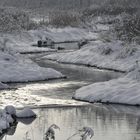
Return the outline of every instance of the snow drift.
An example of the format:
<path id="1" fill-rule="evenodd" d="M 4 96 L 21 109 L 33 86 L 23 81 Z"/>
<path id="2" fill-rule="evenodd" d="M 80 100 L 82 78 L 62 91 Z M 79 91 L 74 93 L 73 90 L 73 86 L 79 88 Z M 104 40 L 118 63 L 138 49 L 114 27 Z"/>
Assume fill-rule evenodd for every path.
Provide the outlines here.
<path id="1" fill-rule="evenodd" d="M 113 80 L 106 82 L 97 83 L 84 87 L 81 88 L 77 90 L 75 95 L 74 96 L 75 99 L 91 102 L 95 102 L 110 103 L 125 104 L 136 105 L 140 105 L 140 91 L 139 87 L 140 83 L 140 68 L 134 68 L 136 69 L 129 73 L 125 76 L 121 78 Z"/>
<path id="2" fill-rule="evenodd" d="M 40 67 L 29 59 L 26 58 L 22 56 L 17 54 L 18 55 L 11 55 L 7 53 L 1 52 L 0 53 L 0 81 L 3 82 L 25 82 L 32 81 L 45 80 L 49 79 L 60 78 L 64 76 L 61 73 L 54 70 L 50 68 L 42 68 Z"/>

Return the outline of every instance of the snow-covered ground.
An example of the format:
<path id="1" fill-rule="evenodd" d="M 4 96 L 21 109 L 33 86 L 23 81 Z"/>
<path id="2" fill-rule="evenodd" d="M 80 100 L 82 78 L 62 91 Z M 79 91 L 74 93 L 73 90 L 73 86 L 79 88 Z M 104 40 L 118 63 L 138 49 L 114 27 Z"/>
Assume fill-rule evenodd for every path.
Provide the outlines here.
<path id="1" fill-rule="evenodd" d="M 110 103 L 124 104 L 135 105 L 140 105 L 140 87 L 139 89 L 140 81 L 140 67 L 138 62 L 136 62 L 136 63 L 133 70 L 123 77 L 113 80 L 105 82 L 97 83 L 87 86 L 81 88 L 77 90 L 75 95 L 74 96 L 75 99 L 91 102 L 95 102 Z"/>
<path id="2" fill-rule="evenodd" d="M 22 56 L 18 53 L 26 53 L 47 52 L 53 52 L 57 51 L 55 49 L 45 48 L 39 48 L 31 45 L 36 43 L 40 39 L 44 39 L 47 37 L 53 40 L 54 41 L 64 41 L 79 40 L 85 38 L 85 36 L 89 39 L 93 37 L 93 34 L 95 39 L 97 36 L 93 33 L 88 31 L 84 29 L 82 29 L 67 27 L 69 28 L 59 29 L 55 29 L 37 30 L 27 31 L 19 33 L 4 34 L 0 34 L 0 82 L 23 82 L 34 81 L 51 79 L 64 77 L 61 73 L 49 68 L 48 69 L 40 67 L 29 59 Z M 7 85 L 0 83 L 0 89 L 3 89 L 8 87 Z"/>
<path id="3" fill-rule="evenodd" d="M 96 102 L 111 103 L 127 104 L 136 105 L 140 105 L 140 91 L 139 87 L 140 83 L 139 79 L 140 78 L 140 72 L 134 72 L 134 71 L 130 73 L 122 78 L 117 79 L 106 82 L 103 82 L 90 85 L 82 88 L 76 91 L 76 93 L 74 97 L 76 99 L 92 102 Z M 139 73 L 139 77 L 138 79 L 136 79 L 137 77 Z M 135 76 L 136 78 L 134 78 Z"/>
<path id="4" fill-rule="evenodd" d="M 56 50 L 48 48 L 39 48 L 31 45 L 36 44 L 37 44 L 37 41 L 41 39 L 44 40 L 46 39 L 46 37 L 51 39 L 52 40 L 56 42 L 71 41 L 79 40 L 84 39 L 96 39 L 98 38 L 98 34 L 87 30 L 85 29 L 77 28 L 67 27 L 65 28 L 60 28 L 56 29 L 54 28 L 50 28 L 39 30 L 32 30 L 19 33 L 7 34 L 0 34 L 0 42 L 1 46 L 2 46 L 7 50 L 14 51 L 22 53 L 35 52 L 45 52 L 56 51 Z"/>
<path id="5" fill-rule="evenodd" d="M 0 81 L 3 82 L 25 82 L 32 81 L 45 80 L 49 79 L 60 78 L 64 76 L 61 73 L 54 70 L 50 68 L 42 68 L 40 67 L 29 59 L 25 58 L 26 57 L 19 55 L 21 54 L 16 54 L 12 55 L 5 52 L 0 52 Z"/>
<path id="6" fill-rule="evenodd" d="M 30 60 L 23 57 L 18 54 L 18 52 L 26 53 L 27 52 L 53 51 L 57 51 L 49 48 L 39 48 L 30 46 L 35 43 L 40 39 L 45 39 L 46 37 L 51 39 L 56 42 L 71 41 L 75 40 L 88 39 L 95 39 L 96 41 L 91 42 L 80 49 L 79 50 L 65 53 L 53 53 L 42 58 L 47 59 L 55 60 L 59 62 L 78 64 L 81 64 L 91 66 L 95 66 L 99 68 L 111 69 L 121 71 L 125 71 L 129 72 L 134 68 L 135 62 L 140 60 L 140 48 L 138 45 L 130 44 L 124 44 L 123 42 L 119 41 L 106 42 L 101 38 L 100 33 L 105 30 L 109 29 L 104 27 L 101 24 L 98 28 L 99 32 L 90 31 L 86 29 L 76 28 L 67 27 L 62 29 L 60 28 L 56 29 L 52 28 L 49 28 L 45 30 L 34 30 L 26 32 L 22 32 L 21 34 L 9 34 L 1 35 L 1 46 L 5 47 L 0 49 L 5 51 L 0 53 L 0 65 L 1 63 L 0 72 L 0 82 L 20 82 L 42 80 L 54 78 L 59 78 L 63 76 L 63 75 L 56 71 L 51 69 L 41 68 L 34 63 Z M 134 104 L 139 104 L 131 98 L 137 98 L 138 94 L 138 90 L 139 80 L 131 78 L 136 74 L 132 73 L 128 73 L 128 75 L 122 78 L 101 83 L 91 85 L 88 87 L 84 87 L 76 92 L 75 98 L 81 100 L 96 101 L 94 97 L 100 95 L 97 99 L 98 101 L 107 102 L 121 103 Z M 109 96 L 113 97 L 108 100 L 108 97 L 105 101 L 105 97 Z M 0 84 L 3 89 L 6 85 Z M 126 100 L 127 96 L 125 95 L 129 95 L 128 101 Z M 123 98 L 119 98 L 121 97 L 117 94 L 121 94 Z M 129 94 L 134 90 L 134 94 Z M 85 93 L 89 93 L 88 98 Z M 93 90 L 97 92 L 92 93 Z M 9 54 L 5 52 L 11 52 Z M 127 76 L 131 74 L 131 77 Z"/>
<path id="7" fill-rule="evenodd" d="M 91 43 L 79 50 L 73 52 L 67 53 L 61 53 L 57 54 L 57 53 L 50 55 L 44 57 L 44 58 L 58 61 L 59 62 L 70 63 L 77 64 L 81 64 L 91 66 L 98 66 L 96 67 L 111 69 L 123 71 L 128 71 L 132 69 L 135 64 L 136 59 L 137 60 L 140 60 L 140 49 L 138 46 L 132 45 L 128 46 L 124 46 L 122 42 L 118 41 L 109 43 L 105 43 L 101 41 L 96 41 L 92 43 Z"/>
<path id="8" fill-rule="evenodd" d="M 127 72 L 125 76 L 118 79 L 113 80 L 105 82 L 97 83 L 84 87 L 76 91 L 74 98 L 80 100 L 92 102 L 107 102 L 114 103 L 129 104 L 133 105 L 140 104 L 139 94 L 140 92 L 139 88 L 140 82 L 140 68 L 136 67 L 136 62 L 140 60 L 140 49 L 139 45 L 133 44 L 124 44 L 123 42 L 119 41 L 105 42 L 100 39 L 96 41 L 91 43 L 90 43 L 79 50 L 71 52 L 65 53 L 56 53 L 43 57 L 43 59 L 49 59 L 54 60 L 60 62 L 66 63 L 81 64 L 90 66 L 94 66 L 100 68 L 110 69 L 115 70 Z"/>

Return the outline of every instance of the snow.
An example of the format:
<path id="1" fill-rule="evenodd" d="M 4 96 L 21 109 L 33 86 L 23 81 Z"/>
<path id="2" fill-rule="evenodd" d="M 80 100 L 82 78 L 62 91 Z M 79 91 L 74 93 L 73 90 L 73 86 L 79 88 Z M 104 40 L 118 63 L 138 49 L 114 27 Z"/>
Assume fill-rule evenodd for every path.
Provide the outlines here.
<path id="1" fill-rule="evenodd" d="M 14 106 L 10 105 L 6 106 L 3 110 L 0 110 L 0 134 L 2 134 L 4 130 L 6 130 L 10 128 L 12 124 L 13 126 L 16 118 L 13 118 L 13 115 L 18 115 L 16 116 L 22 118 L 31 117 L 35 117 L 36 115 L 31 109 L 27 108 L 25 108 L 20 112 L 16 114 L 16 110 Z"/>
<path id="2" fill-rule="evenodd" d="M 6 113 L 6 114 L 15 115 L 16 115 L 16 110 L 14 106 L 8 105 L 10 106 L 6 106 L 4 109 Z"/>
<path id="3" fill-rule="evenodd" d="M 25 32 L 6 34 L 0 34 L 0 43 L 2 47 L 3 45 L 5 49 L 9 51 L 9 50 L 11 51 L 23 53 L 27 53 L 32 52 L 32 53 L 41 52 L 49 52 L 56 51 L 56 50 L 48 48 L 39 48 L 31 45 L 36 44 L 37 44 L 37 41 L 41 39 L 41 40 L 45 40 L 46 38 L 46 37 L 54 41 L 55 42 L 71 41 L 85 39 L 96 39 L 98 38 L 98 34 L 87 30 L 86 29 L 78 28 L 67 27 L 65 28 L 50 28 L 37 30 L 23 31 Z"/>
<path id="4" fill-rule="evenodd" d="M 35 81 L 51 79 L 64 77 L 63 76 L 63 75 L 55 70 L 50 68 L 44 68 L 40 67 L 29 59 L 24 57 L 19 54 L 11 55 L 5 52 L 0 52 L 0 81 L 3 82 L 24 82 Z"/>
<path id="5" fill-rule="evenodd" d="M 97 102 L 95 101 L 104 102 L 120 103 L 131 104 L 139 104 L 139 74 L 139 70 L 135 71 L 134 68 L 136 60 L 140 60 L 140 49 L 139 45 L 131 44 L 125 44 L 120 41 L 105 42 L 98 33 L 100 32 L 109 30 L 106 25 L 98 24 L 96 33 L 86 29 L 69 27 L 63 28 L 50 28 L 39 30 L 35 30 L 27 31 L 19 33 L 11 34 L 6 34 L 0 35 L 0 67 L 0 89 L 7 88 L 7 85 L 2 83 L 11 82 L 24 82 L 44 80 L 64 77 L 61 73 L 54 70 L 50 68 L 46 68 L 40 67 L 29 59 L 19 54 L 19 53 L 42 52 L 50 52 L 54 51 L 53 54 L 43 57 L 43 59 L 49 59 L 65 63 L 81 64 L 83 65 L 94 66 L 98 68 L 109 69 L 121 71 L 130 72 L 125 76 L 118 79 L 113 80 L 105 82 L 97 83 L 82 88 L 76 91 L 74 98 L 91 102 Z M 48 48 L 41 48 L 30 46 L 36 43 L 40 39 L 45 39 L 46 37 L 56 42 L 70 41 L 86 39 L 94 39 L 97 41 L 93 41 L 76 51 L 60 53 L 55 52 L 56 50 Z M 2 105 L 8 101 L 12 104 L 16 104 L 17 106 L 34 105 L 42 105 L 46 104 L 51 104 L 54 99 L 49 99 L 42 97 L 38 97 L 35 95 L 28 95 L 24 91 L 22 94 L 18 93 L 12 95 L 10 92 L 5 95 L 4 94 L 0 95 L 2 97 L 3 101 Z M 65 104 L 65 101 L 58 100 L 54 102 L 60 104 L 60 103 Z M 19 99 L 19 103 L 17 99 Z"/>
<path id="6" fill-rule="evenodd" d="M 8 110 L 11 109 L 11 105 L 10 108 L 7 106 L 4 110 L 0 110 L 0 133 L 2 133 L 2 131 L 8 129 L 10 127 L 10 123 L 11 125 L 14 121 L 14 120 L 11 115 L 12 114 L 7 114 L 6 110 L 5 109 L 9 109 Z M 12 107 L 12 109 L 13 109 L 13 108 Z"/>
<path id="7" fill-rule="evenodd" d="M 44 39 L 47 37 L 53 40 L 54 41 L 64 41 L 69 40 L 67 41 L 75 40 L 79 40 L 85 38 L 85 35 L 87 39 L 93 38 L 97 38 L 96 34 L 91 32 L 84 29 L 67 27 L 62 29 L 60 27 L 59 29 L 49 28 L 45 30 L 35 30 L 27 31 L 16 33 L 11 33 L 0 34 L 0 85 L 0 89 L 4 89 L 9 87 L 7 85 L 2 83 L 13 82 L 24 82 L 35 81 L 52 79 L 59 78 L 63 77 L 63 75 L 53 69 L 49 68 L 42 68 L 40 67 L 29 59 L 22 56 L 18 53 L 27 53 L 48 52 L 53 52 L 57 51 L 55 49 L 47 48 L 39 48 L 31 45 L 35 43 L 40 39 Z"/>
<path id="8" fill-rule="evenodd" d="M 136 62 L 140 61 L 140 49 L 139 45 L 135 44 L 126 44 L 122 42 L 117 40 L 109 42 L 106 42 L 100 38 L 97 39 L 97 40 L 88 44 L 80 49 L 76 51 L 64 53 L 54 53 L 43 57 L 43 60 L 52 60 L 65 63 L 92 66 L 99 68 L 105 69 L 116 70 L 128 73 L 124 76 L 120 78 L 105 82 L 95 83 L 85 87 L 83 87 L 77 90 L 75 96 L 74 94 L 74 98 L 79 100 L 91 102 L 115 103 L 123 104 L 140 105 L 140 94 L 139 96 L 140 91 L 139 87 L 140 83 L 140 69 L 136 67 Z"/>
<path id="9" fill-rule="evenodd" d="M 4 130 L 8 128 L 9 128 L 9 123 L 8 123 L 2 118 L 0 118 L 0 132 L 1 134 L 3 129 Z"/>
<path id="10" fill-rule="evenodd" d="M 134 69 L 134 70 L 123 77 L 106 82 L 102 82 L 93 84 L 88 86 L 83 87 L 77 90 L 75 95 L 74 96 L 75 99 L 91 102 L 95 102 L 112 103 L 123 104 L 136 105 L 140 105 L 140 91 L 139 87 L 140 83 L 140 67 Z"/>
<path id="11" fill-rule="evenodd" d="M 36 117 L 36 114 L 29 108 L 24 108 L 24 109 L 16 114 L 16 117 L 19 118 L 27 118 Z"/>
<path id="12" fill-rule="evenodd" d="M 73 52 L 65 53 L 56 53 L 42 57 L 45 59 L 55 60 L 56 61 L 65 63 L 80 64 L 91 66 L 95 66 L 100 68 L 104 68 L 117 70 L 122 71 L 128 71 L 132 69 L 134 65 L 136 60 L 140 60 L 140 51 L 139 47 L 135 47 L 134 45 L 126 46 L 124 46 L 122 42 L 118 41 L 111 42 L 109 43 L 105 43 L 99 40 L 97 41 L 96 41 L 87 45 L 81 49 Z"/>
<path id="13" fill-rule="evenodd" d="M 19 33 L 7 34 L 1 34 L 0 37 L 0 42 L 1 46 L 0 48 L 2 48 L 3 46 L 4 50 L 12 52 L 27 53 L 31 53 L 46 52 L 52 52 L 56 51 L 55 49 L 51 49 L 46 47 L 47 48 L 43 47 L 39 48 L 31 45 L 38 42 L 37 41 L 40 39 L 36 37 L 31 35 L 29 32 L 20 32 L 22 33 L 17 34 Z"/>
<path id="14" fill-rule="evenodd" d="M 98 34 L 91 31 L 89 31 L 86 29 L 78 28 L 66 27 L 64 28 L 47 28 L 47 30 L 39 30 L 41 31 L 33 30 L 29 32 L 33 35 L 34 35 L 34 38 L 38 38 L 37 37 L 41 39 L 45 39 L 47 37 L 56 42 L 71 41 L 85 39 L 96 39 L 98 38 Z"/>

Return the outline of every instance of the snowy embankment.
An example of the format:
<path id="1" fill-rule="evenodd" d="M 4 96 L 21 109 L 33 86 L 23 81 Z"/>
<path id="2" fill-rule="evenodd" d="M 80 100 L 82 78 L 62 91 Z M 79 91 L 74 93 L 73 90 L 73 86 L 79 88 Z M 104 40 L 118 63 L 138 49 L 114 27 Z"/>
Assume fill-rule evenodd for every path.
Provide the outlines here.
<path id="1" fill-rule="evenodd" d="M 106 82 L 97 83 L 87 86 L 80 88 L 82 89 L 77 90 L 75 95 L 74 96 L 75 99 L 91 102 L 95 102 L 110 103 L 125 104 L 136 105 L 140 105 L 140 87 L 139 89 L 140 81 L 140 69 L 136 68 L 135 70 L 129 73 L 125 76 L 121 78 L 113 80 Z"/>
<path id="2" fill-rule="evenodd" d="M 140 49 L 138 45 L 125 45 L 121 42 L 120 41 L 116 42 L 104 43 L 100 41 L 97 41 L 93 43 L 88 45 L 77 51 L 68 53 L 65 53 L 53 54 L 42 58 L 47 59 L 55 60 L 59 62 L 68 63 L 78 64 L 82 64 L 90 66 L 95 66 L 99 68 L 112 69 L 112 70 L 125 71 L 129 73 L 123 77 L 109 81 L 105 82 L 95 83 L 91 85 L 82 88 L 76 91 L 74 98 L 79 100 L 91 102 L 95 102 L 114 103 L 128 104 L 135 105 L 140 105 L 140 92 L 139 88 L 140 82 L 140 69 L 137 67 L 135 70 L 136 61 L 140 61 Z"/>
<path id="3" fill-rule="evenodd" d="M 81 49 L 73 52 L 65 53 L 61 53 L 57 54 L 57 53 L 45 56 L 44 58 L 57 61 L 59 62 L 76 64 L 80 64 L 90 66 L 94 66 L 99 68 L 122 71 L 128 71 L 132 69 L 134 65 L 136 60 L 140 60 L 140 51 L 139 47 L 132 45 L 128 46 L 124 46 L 122 42 L 118 41 L 119 42 L 104 43 L 101 41 L 96 41 L 87 45 Z"/>
<path id="4" fill-rule="evenodd" d="M 40 39 L 44 39 L 47 37 L 57 42 L 62 41 L 60 42 L 65 41 L 78 40 L 83 39 L 86 34 L 89 39 L 95 34 L 84 29 L 73 28 L 69 27 L 70 28 L 59 29 L 55 29 L 37 30 L 27 31 L 19 33 L 3 34 L 0 35 L 0 83 L 0 89 L 4 89 L 9 87 L 8 86 L 2 83 L 15 82 L 21 82 L 38 81 L 43 80 L 54 79 L 64 77 L 62 74 L 50 68 L 42 68 L 30 60 L 20 55 L 19 53 L 30 53 L 45 52 L 49 52 L 56 51 L 55 49 L 45 48 L 39 48 L 31 45 L 35 43 Z M 95 38 L 97 37 L 96 35 Z"/>
<path id="5" fill-rule="evenodd" d="M 43 47 L 37 48 L 39 47 L 32 46 L 33 44 L 37 44 L 37 41 L 40 40 L 45 40 L 46 38 L 46 37 L 54 41 L 55 42 L 75 41 L 77 41 L 83 39 L 96 39 L 98 38 L 97 34 L 89 31 L 85 29 L 75 28 L 69 27 L 65 27 L 67 28 L 60 28 L 56 29 L 54 28 L 50 28 L 39 30 L 32 30 L 18 33 L 6 34 L 1 34 L 0 37 L 0 43 L 2 47 L 3 45 L 5 49 L 9 51 L 13 51 L 21 53 L 30 53 L 47 52 L 54 52 L 57 50 L 51 48 Z"/>
<path id="6" fill-rule="evenodd" d="M 63 75 L 61 73 L 54 70 L 50 68 L 44 68 L 40 67 L 29 59 L 28 59 L 24 57 L 19 54 L 16 54 L 12 55 L 5 52 L 1 52 L 0 50 L 0 81 L 5 83 L 10 82 L 25 82 L 34 81 L 45 80 L 59 78 L 63 77 Z"/>

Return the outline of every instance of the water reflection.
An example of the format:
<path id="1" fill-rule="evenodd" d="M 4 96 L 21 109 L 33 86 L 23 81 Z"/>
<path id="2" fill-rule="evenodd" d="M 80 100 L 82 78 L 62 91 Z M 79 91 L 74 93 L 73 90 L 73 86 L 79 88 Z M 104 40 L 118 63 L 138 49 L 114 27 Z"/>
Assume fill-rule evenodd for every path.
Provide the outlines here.
<path id="1" fill-rule="evenodd" d="M 87 106 L 71 108 L 50 108 L 52 109 L 47 108 L 37 109 L 35 110 L 39 117 L 29 125 L 25 125 L 19 122 L 17 129 L 13 137 L 7 136 L 7 140 L 16 140 L 14 139 L 22 140 L 26 135 L 28 131 L 28 137 L 32 140 L 43 140 L 46 130 L 53 124 L 55 124 L 60 127 L 60 131 L 55 131 L 55 134 L 56 140 L 67 140 L 67 139 L 85 126 L 87 126 L 94 130 L 95 136 L 91 139 L 98 140 L 125 140 L 139 140 L 140 138 L 140 128 L 139 130 L 140 122 L 140 108 L 138 107 L 119 106 L 115 105 L 96 105 L 91 106 Z M 80 136 L 76 136 L 71 140 L 80 140 Z"/>

